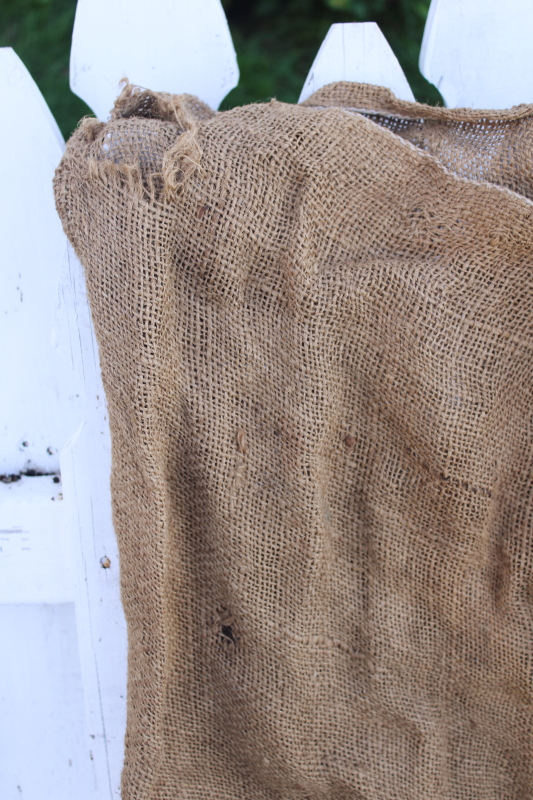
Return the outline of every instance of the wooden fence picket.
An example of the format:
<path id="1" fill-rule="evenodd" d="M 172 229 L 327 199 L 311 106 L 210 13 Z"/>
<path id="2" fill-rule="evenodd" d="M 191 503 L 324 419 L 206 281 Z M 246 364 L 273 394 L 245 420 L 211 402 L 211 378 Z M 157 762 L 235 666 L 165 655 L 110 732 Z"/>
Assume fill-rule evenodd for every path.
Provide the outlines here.
<path id="1" fill-rule="evenodd" d="M 99 800 L 111 800 L 120 794 L 120 775 L 123 757 L 126 716 L 127 650 L 127 633 L 120 595 L 119 553 L 112 520 L 110 486 L 111 462 L 111 443 L 105 396 L 101 379 L 98 350 L 91 320 L 83 269 L 70 244 L 65 253 L 59 289 L 60 303 L 56 318 L 57 333 L 76 377 L 82 384 L 81 392 L 84 400 L 84 420 L 61 452 L 60 460 L 67 518 L 74 542 L 78 578 L 76 600 L 77 620 L 86 716 L 86 745 L 90 750 L 95 796 Z"/>
<path id="2" fill-rule="evenodd" d="M 119 791 L 126 712 L 126 675 L 127 635 L 120 597 L 118 549 L 112 523 L 110 492 L 110 435 L 103 387 L 101 382 L 98 355 L 86 294 L 83 271 L 73 250 L 69 246 L 60 283 L 61 306 L 57 316 L 58 340 L 69 345 L 68 359 L 83 387 L 84 423 L 60 456 L 68 516 L 77 539 L 79 586 L 77 614 L 89 735 L 92 741 L 92 760 L 97 798 L 111 800 Z M 79 0 L 71 54 L 71 88 L 89 104 L 98 116 L 106 119 L 115 99 L 120 79 L 126 74 L 133 83 L 175 93 L 186 92 L 196 95 L 215 108 L 239 79 L 235 54 L 220 0 L 205 0 L 196 4 L 159 2 L 148 5 L 140 1 L 129 5 L 127 16 L 119 1 Z M 104 15 L 107 23 L 102 33 L 101 21 Z"/>
<path id="3" fill-rule="evenodd" d="M 376 22 L 366 23 L 339 23 L 331 26 L 319 50 L 306 79 L 299 99 L 301 103 L 321 87 L 336 81 L 353 81 L 374 84 L 389 87 L 400 99 L 415 100 L 412 91 L 397 59 Z"/>
<path id="4" fill-rule="evenodd" d="M 0 234 L 2 242 L 2 267 L 0 271 L 0 371 L 5 382 L 0 397 L 0 538 L 0 640 L 3 646 L 0 661 L 0 795 L 1 799 L 58 800 L 93 800 L 91 764 L 85 725 L 84 699 L 75 608 L 77 587 L 73 539 L 68 522 L 59 471 L 59 450 L 82 422 L 81 388 L 67 363 L 52 345 L 51 334 L 61 261 L 67 243 L 55 210 L 51 179 L 63 151 L 63 140 L 48 107 L 24 65 L 9 47 L 0 49 L 0 102 L 10 121 L 0 127 L 0 156 L 2 179 L 0 186 Z"/>
<path id="5" fill-rule="evenodd" d="M 0 375 L 16 377 L 15 391 L 6 391 L 9 382 L 0 394 L 0 475 L 31 470 L 48 473 L 59 471 L 59 449 L 81 421 L 80 410 L 68 370 L 51 344 L 51 328 L 62 256 L 66 242 L 55 208 L 52 185 L 54 171 L 63 153 L 64 143 L 56 123 L 37 87 L 21 61 L 11 48 L 0 48 L 0 97 L 3 109 L 9 114 L 9 125 L 0 125 L 0 142 L 2 158 L 0 233 L 2 244 L 3 267 L 0 276 L 0 295 L 2 306 L 0 317 L 0 335 L 2 342 L 10 345 L 0 348 Z"/>
<path id="6" fill-rule="evenodd" d="M 432 0 L 425 29 L 420 58 L 420 72 L 438 88 L 448 107 L 468 107 L 484 109 L 507 108 L 517 104 L 533 102 L 533 3 L 523 0 Z"/>
<path id="7" fill-rule="evenodd" d="M 197 0 L 189 2 L 162 0 L 78 0 L 71 54 L 71 87 L 93 110 L 99 118 L 106 119 L 118 93 L 119 83 L 125 76 L 134 84 L 160 91 L 195 94 L 215 110 L 230 89 L 237 85 L 239 76 L 235 52 L 220 0 Z"/>

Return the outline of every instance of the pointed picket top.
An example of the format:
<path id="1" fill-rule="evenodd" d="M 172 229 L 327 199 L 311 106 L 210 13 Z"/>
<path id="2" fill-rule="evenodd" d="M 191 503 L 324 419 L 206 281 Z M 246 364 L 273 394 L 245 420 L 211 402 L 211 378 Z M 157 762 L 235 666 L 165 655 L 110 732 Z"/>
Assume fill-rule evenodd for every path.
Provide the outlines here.
<path id="1" fill-rule="evenodd" d="M 51 345 L 51 329 L 61 263 L 66 241 L 55 207 L 52 186 L 53 173 L 63 153 L 63 140 L 57 125 L 40 92 L 22 62 L 11 48 L 1 48 L 0 53 L 0 104 L 4 111 L 5 123 L 0 128 L 0 155 L 2 179 L 0 183 L 0 238 L 2 245 L 0 268 L 0 371 L 4 388 L 0 395 L 0 474 L 13 474 L 23 471 L 54 472 L 59 470 L 58 452 L 79 424 L 75 411 L 76 399 L 70 376 L 65 374 L 63 361 Z"/>
<path id="2" fill-rule="evenodd" d="M 106 120 L 119 91 L 119 83 L 126 76 L 131 83 L 158 91 L 193 94 L 215 109 L 230 90 L 237 85 L 239 75 L 235 52 L 224 12 L 219 0 L 83 0 L 78 0 L 73 36 L 70 67 L 70 83 L 72 90 L 88 104 L 99 118 Z"/>
<path id="3" fill-rule="evenodd" d="M 522 0 L 508 0 L 504 3 L 498 0 L 432 0 L 426 24 L 420 58 L 420 69 L 423 75 L 438 88 L 448 107 L 505 108 L 522 103 L 533 103 L 533 48 L 531 39 L 533 28 L 533 3 Z"/>
<path id="4" fill-rule="evenodd" d="M 407 80 L 397 59 L 377 24 L 373 22 L 366 23 L 341 23 L 332 25 L 321 46 L 311 68 L 299 98 L 299 102 L 306 100 L 311 94 L 327 84 L 338 81 L 350 81 L 374 84 L 390 88 L 399 99 L 414 101 L 414 97 Z"/>

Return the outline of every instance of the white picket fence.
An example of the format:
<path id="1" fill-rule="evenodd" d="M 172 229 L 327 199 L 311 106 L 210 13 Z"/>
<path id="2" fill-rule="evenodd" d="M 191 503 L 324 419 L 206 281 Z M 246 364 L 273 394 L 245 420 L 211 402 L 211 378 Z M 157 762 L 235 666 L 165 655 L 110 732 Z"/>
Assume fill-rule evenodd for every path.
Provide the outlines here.
<path id="1" fill-rule="evenodd" d="M 126 629 L 119 595 L 119 559 L 111 518 L 109 486 L 110 438 L 98 359 L 80 264 L 66 241 L 54 208 L 51 182 L 64 145 L 56 123 L 24 65 L 10 48 L 0 49 L 0 96 L 5 122 L 0 128 L 0 232 L 3 250 L 0 265 L 0 369 L 5 385 L 0 397 L 0 591 L 0 799 L 9 800 L 110 800 L 119 797 L 126 710 Z M 194 93 L 215 108 L 238 80 L 237 61 L 220 0 L 79 0 L 72 43 L 71 87 L 102 119 L 107 117 L 122 78 L 158 90 Z M 448 105 L 488 108 L 533 101 L 533 2 L 524 0 L 433 0 L 426 27 L 420 63 L 422 73 L 439 88 Z M 309 72 L 299 101 L 323 85 L 340 79 L 387 85 L 402 99 L 413 100 L 412 92 L 398 62 L 375 23 L 332 25 Z"/>

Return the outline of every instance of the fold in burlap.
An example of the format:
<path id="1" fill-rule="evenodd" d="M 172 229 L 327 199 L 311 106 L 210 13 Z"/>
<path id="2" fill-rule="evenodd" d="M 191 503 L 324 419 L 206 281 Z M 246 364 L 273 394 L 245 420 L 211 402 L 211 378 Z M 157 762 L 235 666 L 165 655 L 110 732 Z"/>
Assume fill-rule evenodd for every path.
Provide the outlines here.
<path id="1" fill-rule="evenodd" d="M 511 189 L 529 198 L 533 199 L 533 109 L 531 105 L 522 105 L 507 110 L 448 109 L 399 100 L 389 89 L 374 85 L 341 82 L 324 87 L 302 104 L 308 107 L 341 107 L 352 112 L 358 112 L 439 158 L 443 164 L 461 176 L 477 180 L 485 180 Z"/>
<path id="2" fill-rule="evenodd" d="M 114 520 L 120 547 L 122 595 L 129 631 L 128 722 L 123 800 L 525 800 L 533 796 L 533 619 L 532 484 L 533 208 L 531 186 L 533 107 L 502 112 L 449 111 L 400 102 L 383 88 L 335 83 L 297 107 L 275 102 L 215 114 L 197 100 L 125 89 L 109 123 L 87 122 L 71 138 L 55 179 L 57 206 L 65 228 L 85 268 L 112 428 Z"/>

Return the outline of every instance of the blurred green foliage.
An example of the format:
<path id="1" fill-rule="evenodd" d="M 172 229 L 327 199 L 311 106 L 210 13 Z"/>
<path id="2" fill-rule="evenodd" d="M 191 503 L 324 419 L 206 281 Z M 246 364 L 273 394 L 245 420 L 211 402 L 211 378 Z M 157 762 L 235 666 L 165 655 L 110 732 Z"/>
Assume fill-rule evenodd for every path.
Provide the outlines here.
<path id="1" fill-rule="evenodd" d="M 335 22 L 377 21 L 399 60 L 418 100 L 433 103 L 442 102 L 437 90 L 423 79 L 418 70 L 417 62 L 429 0 L 222 0 L 228 19 L 238 57 L 241 76 L 239 86 L 226 97 L 221 107 L 225 109 L 242 104 L 276 97 L 287 102 L 296 102 L 307 74 L 318 49 L 331 24 Z M 70 91 L 68 81 L 69 49 L 77 0 L 0 0 L 0 46 L 11 46 L 23 61 L 41 90 L 66 137 L 70 134 L 80 118 L 90 112 L 87 106 Z"/>

